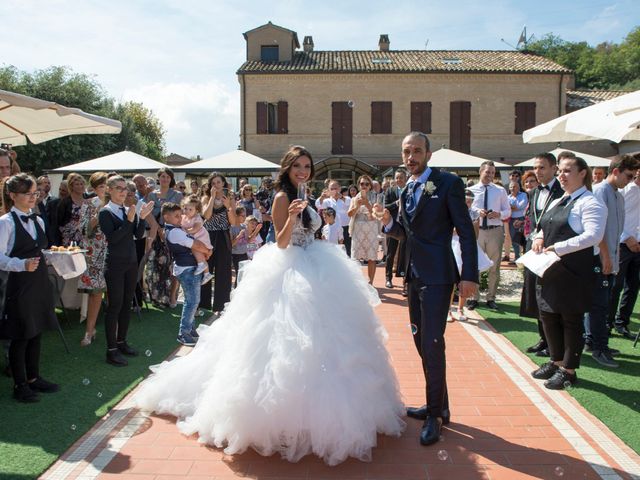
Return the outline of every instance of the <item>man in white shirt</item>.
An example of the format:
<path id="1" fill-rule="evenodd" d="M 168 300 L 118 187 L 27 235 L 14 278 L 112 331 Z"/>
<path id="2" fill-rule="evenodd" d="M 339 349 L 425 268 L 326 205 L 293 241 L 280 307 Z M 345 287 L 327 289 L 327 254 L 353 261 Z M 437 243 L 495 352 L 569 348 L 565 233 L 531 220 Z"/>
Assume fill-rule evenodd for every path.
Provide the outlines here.
<path id="1" fill-rule="evenodd" d="M 632 333 L 628 329 L 630 318 L 634 308 L 640 287 L 640 170 L 635 175 L 634 181 L 628 184 L 621 192 L 624 199 L 624 207 L 625 211 L 623 232 L 620 238 L 620 252 L 619 271 L 617 275 L 611 297 L 609 317 L 609 321 L 614 323 L 616 332 L 626 338 L 633 338 Z"/>
<path id="2" fill-rule="evenodd" d="M 598 266 L 596 270 L 596 286 L 590 311 L 585 316 L 584 324 L 585 330 L 585 339 L 587 346 L 591 348 L 593 358 L 601 365 L 612 368 L 617 368 L 618 364 L 612 358 L 615 352 L 608 347 L 609 331 L 608 327 L 614 319 L 609 318 L 612 289 L 619 270 L 620 256 L 620 239 L 623 232 L 625 222 L 624 218 L 625 212 L 624 199 L 619 190 L 626 187 L 635 176 L 638 168 L 637 162 L 631 155 L 619 155 L 610 163 L 609 174 L 604 181 L 593 187 L 593 194 L 607 209 L 604 238 L 599 244 L 600 252 L 596 260 Z"/>
<path id="3" fill-rule="evenodd" d="M 488 281 L 489 285 L 486 297 L 488 308 L 497 309 L 495 301 L 499 277 L 501 254 L 505 236 L 504 231 L 503 220 L 510 218 L 511 209 L 505 189 L 493 183 L 496 171 L 494 163 L 490 161 L 484 161 L 480 167 L 480 182 L 468 189 L 474 193 L 474 200 L 471 208 L 478 213 L 480 228 L 478 238 L 478 243 L 480 247 L 494 263 L 490 269 Z M 474 297 L 467 302 L 467 307 L 472 310 L 478 307 L 479 293 L 477 290 Z"/>

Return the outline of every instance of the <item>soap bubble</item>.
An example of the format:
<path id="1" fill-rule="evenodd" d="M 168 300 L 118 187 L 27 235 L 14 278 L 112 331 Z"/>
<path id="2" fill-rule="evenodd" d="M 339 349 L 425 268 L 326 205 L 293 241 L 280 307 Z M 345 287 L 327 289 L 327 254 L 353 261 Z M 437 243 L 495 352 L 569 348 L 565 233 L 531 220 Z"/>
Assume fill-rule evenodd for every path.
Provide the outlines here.
<path id="1" fill-rule="evenodd" d="M 418 329 L 417 325 L 413 324 L 411 324 L 411 331 L 413 335 L 416 335 L 418 333 Z"/>
<path id="2" fill-rule="evenodd" d="M 561 477 L 564 475 L 564 470 L 562 467 L 558 466 L 556 468 L 555 466 L 554 472 L 556 476 Z"/>
<path id="3" fill-rule="evenodd" d="M 609 286 L 609 282 L 606 280 L 605 279 L 602 283 L 603 287 L 607 287 Z"/>
<path id="4" fill-rule="evenodd" d="M 352 100 L 349 100 L 347 103 L 348 107 L 350 108 L 354 108 L 355 104 L 356 103 Z"/>
<path id="5" fill-rule="evenodd" d="M 103 395 L 102 392 L 98 392 L 97 395 L 98 398 L 102 398 Z"/>
<path id="6" fill-rule="evenodd" d="M 72 424 L 71 427 L 70 427 L 72 431 L 75 431 L 77 427 L 76 426 L 75 424 Z"/>
<path id="7" fill-rule="evenodd" d="M 570 381 L 565 381 L 563 385 L 565 389 L 570 389 L 572 385 Z"/>
<path id="8" fill-rule="evenodd" d="M 90 381 L 88 378 L 84 378 L 82 381 L 82 383 L 85 387 L 86 386 L 90 385 L 91 382 Z"/>
<path id="9" fill-rule="evenodd" d="M 152 351 L 150 350 L 146 350 L 145 353 L 146 356 L 149 357 L 152 355 Z"/>
<path id="10" fill-rule="evenodd" d="M 449 456 L 447 451 L 445 450 L 439 450 L 437 454 L 439 460 L 444 461 L 448 460 Z"/>

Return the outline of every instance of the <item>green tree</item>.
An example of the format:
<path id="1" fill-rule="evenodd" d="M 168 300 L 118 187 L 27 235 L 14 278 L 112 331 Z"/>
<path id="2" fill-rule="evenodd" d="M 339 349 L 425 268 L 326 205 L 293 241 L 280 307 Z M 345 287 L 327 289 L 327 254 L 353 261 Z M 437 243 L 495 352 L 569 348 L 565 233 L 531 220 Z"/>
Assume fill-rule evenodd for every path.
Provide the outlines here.
<path id="1" fill-rule="evenodd" d="M 569 42 L 551 33 L 547 34 L 540 39 L 527 45 L 527 50 L 551 59 L 575 72 L 577 88 L 600 89 L 619 89 L 632 90 L 640 76 L 640 27 L 636 27 L 627 36 L 621 44 L 605 42 L 593 47 L 586 42 Z"/>
<path id="2" fill-rule="evenodd" d="M 148 109 L 141 104 L 133 102 L 117 104 L 93 78 L 88 75 L 74 72 L 68 67 L 55 66 L 32 73 L 21 71 L 12 66 L 0 68 L 0 89 L 6 90 L 58 103 L 67 106 L 79 108 L 86 112 L 118 120 L 123 124 L 122 132 L 117 135 L 76 135 L 49 141 L 38 145 L 30 144 L 16 148 L 19 164 L 23 170 L 39 174 L 43 171 L 106 155 L 127 149 L 156 160 L 162 160 L 164 155 L 164 130 L 158 118 Z"/>

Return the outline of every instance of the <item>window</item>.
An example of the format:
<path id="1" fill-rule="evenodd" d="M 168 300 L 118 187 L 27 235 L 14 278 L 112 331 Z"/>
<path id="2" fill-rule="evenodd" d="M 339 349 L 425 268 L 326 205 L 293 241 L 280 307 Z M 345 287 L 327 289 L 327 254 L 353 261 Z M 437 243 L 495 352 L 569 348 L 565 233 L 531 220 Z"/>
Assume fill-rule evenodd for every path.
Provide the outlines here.
<path id="1" fill-rule="evenodd" d="M 427 134 L 431 133 L 431 102 L 411 102 L 411 111 L 410 115 L 411 131 L 418 131 Z"/>
<path id="2" fill-rule="evenodd" d="M 515 134 L 522 134 L 526 130 L 534 127 L 536 123 L 535 116 L 536 106 L 536 102 L 515 102 Z"/>
<path id="3" fill-rule="evenodd" d="M 392 102 L 371 102 L 371 134 L 388 134 L 392 133 Z"/>
<path id="4" fill-rule="evenodd" d="M 276 44 L 276 46 L 268 45 L 270 46 L 261 46 L 261 62 L 279 62 L 279 48 Z"/>
<path id="5" fill-rule="evenodd" d="M 288 134 L 288 103 L 285 101 L 280 101 L 276 103 L 262 102 L 257 102 L 256 106 L 257 122 L 257 134 Z"/>

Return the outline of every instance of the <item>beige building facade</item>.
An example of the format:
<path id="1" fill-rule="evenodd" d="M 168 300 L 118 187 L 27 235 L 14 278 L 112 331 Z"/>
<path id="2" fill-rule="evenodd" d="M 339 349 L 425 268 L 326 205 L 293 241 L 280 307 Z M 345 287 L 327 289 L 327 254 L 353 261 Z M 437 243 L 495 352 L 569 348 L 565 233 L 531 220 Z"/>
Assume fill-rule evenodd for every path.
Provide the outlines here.
<path id="1" fill-rule="evenodd" d="M 574 85 L 573 72 L 544 58 L 520 52 L 454 51 L 392 51 L 381 35 L 380 49 L 369 51 L 313 51 L 313 39 L 306 37 L 301 52 L 296 33 L 269 23 L 246 33 L 247 61 L 238 71 L 241 93 L 241 147 L 250 153 L 277 162 L 289 145 L 300 144 L 311 150 L 321 177 L 329 176 L 348 180 L 347 171 L 379 173 L 400 162 L 400 143 L 405 134 L 415 128 L 428 134 L 434 151 L 444 147 L 485 158 L 516 164 L 551 146 L 523 144 L 521 131 L 566 113 L 567 93 Z M 613 150 L 605 143 L 591 146 L 590 153 L 612 155 Z"/>

